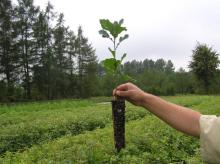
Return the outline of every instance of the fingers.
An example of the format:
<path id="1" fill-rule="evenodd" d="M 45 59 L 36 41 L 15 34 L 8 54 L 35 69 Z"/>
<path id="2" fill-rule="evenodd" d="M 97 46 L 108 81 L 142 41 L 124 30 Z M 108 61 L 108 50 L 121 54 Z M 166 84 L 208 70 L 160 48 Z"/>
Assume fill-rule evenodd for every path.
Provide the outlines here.
<path id="1" fill-rule="evenodd" d="M 124 84 L 119 85 L 116 89 L 119 90 L 124 91 L 128 90 L 128 84 L 126 83 Z"/>
<path id="2" fill-rule="evenodd" d="M 124 83 L 126 84 L 122 84 L 118 86 L 118 87 L 113 90 L 113 96 L 115 96 L 118 95 L 116 96 L 127 97 L 128 96 L 129 84 L 130 83 Z"/>
<path id="3" fill-rule="evenodd" d="M 116 90 L 115 94 L 118 96 L 123 97 L 129 97 L 130 93 L 129 91 L 122 91 Z"/>
<path id="4" fill-rule="evenodd" d="M 114 89 L 112 94 L 114 95 L 112 96 L 116 96 L 116 89 Z"/>

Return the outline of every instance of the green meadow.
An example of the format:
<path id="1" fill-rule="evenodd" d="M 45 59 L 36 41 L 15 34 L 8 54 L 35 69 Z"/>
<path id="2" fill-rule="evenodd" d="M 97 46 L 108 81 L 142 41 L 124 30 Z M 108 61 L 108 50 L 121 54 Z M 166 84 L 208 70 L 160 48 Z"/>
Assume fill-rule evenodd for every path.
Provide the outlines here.
<path id="1" fill-rule="evenodd" d="M 146 110 L 126 102 L 126 147 L 119 154 L 114 148 L 111 106 L 109 101 L 112 98 L 94 98 L 85 100 L 62 100 L 30 103 L 18 104 L 9 106 L 5 105 L 0 105 L 0 163 L 65 163 L 138 163 L 195 163 L 201 163 L 199 140 L 195 138 L 185 135 L 171 128 Z M 204 114 L 211 114 L 220 115 L 220 96 L 172 96 L 163 98 L 174 103 L 197 110 Z"/>

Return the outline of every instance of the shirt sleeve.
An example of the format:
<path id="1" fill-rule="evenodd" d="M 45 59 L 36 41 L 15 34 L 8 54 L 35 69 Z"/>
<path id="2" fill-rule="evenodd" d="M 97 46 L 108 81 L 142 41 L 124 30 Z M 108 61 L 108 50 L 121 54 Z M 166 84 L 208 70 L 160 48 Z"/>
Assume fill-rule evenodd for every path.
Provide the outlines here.
<path id="1" fill-rule="evenodd" d="M 202 158 L 205 163 L 214 164 L 220 163 L 220 117 L 218 117 L 214 115 L 202 115 L 200 118 L 200 142 L 201 152 Z"/>

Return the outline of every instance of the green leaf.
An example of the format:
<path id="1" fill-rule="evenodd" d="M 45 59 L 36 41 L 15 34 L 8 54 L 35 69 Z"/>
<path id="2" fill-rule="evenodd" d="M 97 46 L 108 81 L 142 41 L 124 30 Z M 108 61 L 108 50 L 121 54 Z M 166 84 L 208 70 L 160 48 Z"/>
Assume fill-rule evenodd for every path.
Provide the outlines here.
<path id="1" fill-rule="evenodd" d="M 124 31 L 128 31 L 127 30 L 126 28 L 121 26 L 121 25 L 117 23 L 118 24 L 114 24 L 113 30 L 114 28 L 113 34 L 112 34 L 114 38 L 117 38 L 120 33 Z"/>
<path id="2" fill-rule="evenodd" d="M 111 50 L 110 46 L 109 48 L 108 48 L 114 58 L 115 58 L 115 51 Z"/>
<path id="3" fill-rule="evenodd" d="M 120 26 L 121 25 L 124 23 L 124 19 L 121 19 L 119 22 Z"/>
<path id="4" fill-rule="evenodd" d="M 125 40 L 126 38 L 127 40 L 129 36 L 130 35 L 126 34 L 124 36 L 119 38 L 119 42 L 121 42 Z"/>
<path id="5" fill-rule="evenodd" d="M 108 35 L 107 31 L 103 30 L 100 30 L 99 32 L 100 36 L 101 34 L 103 38 L 109 38 L 109 33 Z"/>
<path id="6" fill-rule="evenodd" d="M 100 19 L 100 23 L 102 28 L 105 30 L 109 31 L 111 33 L 113 30 L 113 24 L 107 19 Z"/>
<path id="7" fill-rule="evenodd" d="M 103 65 L 106 70 L 107 71 L 111 73 L 115 73 L 118 67 L 121 63 L 120 60 L 117 60 L 113 58 L 108 58 L 110 59 L 106 59 L 103 61 Z"/>
<path id="8" fill-rule="evenodd" d="M 107 19 L 100 19 L 100 23 L 102 28 L 107 31 L 110 32 L 111 35 L 115 38 L 117 38 L 120 33 L 127 30 L 126 28 L 121 26 L 121 24 L 116 21 L 113 23 L 111 22 Z"/>
<path id="9" fill-rule="evenodd" d="M 125 52 L 121 58 L 121 63 L 127 55 Z"/>
<path id="10" fill-rule="evenodd" d="M 123 82 L 130 82 L 135 83 L 137 81 L 128 75 L 123 74 L 122 76 L 121 74 L 121 76 L 123 80 Z"/>

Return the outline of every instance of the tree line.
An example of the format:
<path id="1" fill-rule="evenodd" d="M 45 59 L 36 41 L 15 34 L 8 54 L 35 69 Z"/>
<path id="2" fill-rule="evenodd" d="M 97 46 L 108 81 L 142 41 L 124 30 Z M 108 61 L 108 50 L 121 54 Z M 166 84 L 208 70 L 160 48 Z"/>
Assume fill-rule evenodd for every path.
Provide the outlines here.
<path id="1" fill-rule="evenodd" d="M 219 55 L 218 53 L 206 44 L 197 43 L 196 47 L 192 52 L 192 61 L 190 61 L 188 67 L 189 71 L 184 70 L 183 68 L 179 68 L 176 72 L 174 66 L 171 60 L 166 61 L 163 59 L 159 59 L 155 61 L 147 59 L 140 61 L 136 61 L 128 62 L 124 64 L 124 71 L 135 79 L 137 79 L 136 84 L 142 88 L 146 91 L 158 95 L 164 95 L 187 94 L 220 94 L 220 70 L 218 69 L 219 61 L 218 57 Z"/>
<path id="2" fill-rule="evenodd" d="M 65 24 L 64 15 L 61 13 L 56 13 L 53 8 L 52 4 L 48 3 L 44 11 L 37 6 L 35 6 L 33 0 L 17 0 L 17 4 L 12 4 L 11 0 L 2 0 L 0 3 L 0 16 L 1 20 L 0 25 L 0 56 L 1 98 L 8 98 L 15 99 L 19 98 L 28 99 L 36 98 L 45 99 L 63 98 L 72 96 L 77 97 L 84 97 L 94 89 L 93 84 L 87 83 L 88 79 L 92 80 L 96 76 L 97 58 L 93 47 L 83 33 L 82 27 L 79 27 L 77 32 L 75 33 L 67 26 Z"/>
<path id="3" fill-rule="evenodd" d="M 95 49 L 84 34 L 81 25 L 76 32 L 70 29 L 65 23 L 64 14 L 55 12 L 52 4 L 48 2 L 47 6 L 43 10 L 39 6 L 35 6 L 33 0 L 17 0 L 15 4 L 8 0 L 1 0 L 0 3 L 0 101 L 44 100 L 64 98 L 84 98 L 94 96 L 108 96 L 112 94 L 112 89 L 119 83 L 125 82 L 122 79 L 113 83 L 111 75 L 107 74 L 103 68 L 102 63 L 98 61 L 95 51 Z M 186 71 L 181 68 L 176 71 L 171 60 L 166 61 L 163 59 L 154 60 L 148 59 L 141 61 L 132 60 L 134 61 L 125 62 L 122 66 L 122 71 L 134 79 L 136 84 L 148 92 L 159 95 L 167 95 L 197 93 L 219 93 L 220 89 L 219 85 L 220 75 L 218 68 L 218 53 L 206 44 L 197 44 L 195 49 L 192 54 L 193 58 L 189 65 L 190 71 Z"/>

